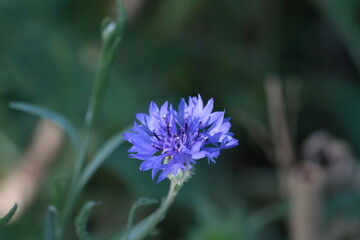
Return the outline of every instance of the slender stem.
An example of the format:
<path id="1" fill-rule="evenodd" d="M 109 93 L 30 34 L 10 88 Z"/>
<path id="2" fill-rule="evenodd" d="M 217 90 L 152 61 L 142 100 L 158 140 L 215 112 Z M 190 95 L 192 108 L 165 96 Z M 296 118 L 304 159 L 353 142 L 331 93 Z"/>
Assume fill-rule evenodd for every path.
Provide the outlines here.
<path id="1" fill-rule="evenodd" d="M 115 53 L 118 45 L 121 39 L 125 21 L 125 10 L 121 0 L 117 0 L 118 4 L 119 16 L 117 22 L 107 18 L 104 20 L 102 26 L 102 42 L 100 54 L 99 64 L 96 72 L 93 90 L 91 96 L 84 123 L 85 123 L 85 131 L 83 140 L 80 151 L 74 164 L 73 174 L 64 206 L 63 211 L 62 225 L 60 231 L 60 239 L 65 239 L 68 226 L 71 221 L 69 221 L 73 213 L 75 205 L 83 188 L 76 188 L 80 175 L 85 163 L 87 152 L 88 154 L 88 148 L 91 137 L 94 120 L 100 104 L 103 97 L 105 88 L 109 80 Z"/>
<path id="2" fill-rule="evenodd" d="M 180 190 L 182 186 L 182 184 L 178 185 L 175 181 L 171 181 L 170 188 L 167 197 L 162 202 L 158 209 L 153 213 L 151 215 L 144 219 L 131 229 L 131 231 L 127 233 L 125 237 L 122 237 L 118 240 L 139 240 L 144 238 L 155 228 L 157 224 L 163 220 L 165 216 L 167 211 L 173 202 L 175 198 Z"/>

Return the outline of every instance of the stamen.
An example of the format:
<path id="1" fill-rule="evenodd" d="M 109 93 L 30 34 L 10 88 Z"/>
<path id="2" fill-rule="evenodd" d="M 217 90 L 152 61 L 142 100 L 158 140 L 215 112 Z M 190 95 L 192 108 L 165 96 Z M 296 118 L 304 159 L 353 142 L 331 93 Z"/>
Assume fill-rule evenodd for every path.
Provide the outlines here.
<path id="1" fill-rule="evenodd" d="M 167 126 L 167 132 L 169 137 L 171 137 L 171 133 L 170 128 L 172 126 L 168 125 Z"/>
<path id="2" fill-rule="evenodd" d="M 197 134 L 195 138 L 196 141 L 200 135 L 200 132 L 197 132 Z"/>
<path id="3" fill-rule="evenodd" d="M 155 131 L 153 131 L 154 137 L 159 140 L 161 140 L 161 138 L 157 135 Z"/>
<path id="4" fill-rule="evenodd" d="M 208 140 L 208 137 L 204 137 L 202 141 L 204 142 Z"/>
<path id="5" fill-rule="evenodd" d="M 185 142 L 187 135 L 184 133 L 183 132 L 182 138 L 182 142 Z"/>
<path id="6" fill-rule="evenodd" d="M 201 133 L 198 127 L 196 130 L 196 135 L 194 140 L 197 140 Z"/>
<path id="7" fill-rule="evenodd" d="M 162 148 L 161 147 L 155 146 L 156 145 L 152 143 L 152 147 L 158 150 L 162 150 Z"/>

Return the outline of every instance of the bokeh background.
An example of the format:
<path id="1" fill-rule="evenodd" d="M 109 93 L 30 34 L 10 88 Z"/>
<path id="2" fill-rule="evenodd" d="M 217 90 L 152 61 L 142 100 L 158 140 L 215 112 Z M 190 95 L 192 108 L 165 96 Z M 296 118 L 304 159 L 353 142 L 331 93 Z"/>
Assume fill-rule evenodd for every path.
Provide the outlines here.
<path id="1" fill-rule="evenodd" d="M 278 0 L 212 0 L 126 0 L 129 16 L 124 36 L 117 52 L 110 82 L 95 127 L 95 134 L 91 146 L 92 153 L 106 139 L 133 123 L 135 113 L 147 111 L 151 100 L 161 104 L 167 100 L 177 104 L 181 98 L 201 94 L 204 99 L 215 98 L 215 110 L 226 110 L 226 115 L 232 117 L 232 130 L 240 141 L 239 147 L 223 152 L 216 164 L 208 165 L 205 159 L 197 165 L 196 173 L 183 189 L 164 222 L 159 225 L 159 234 L 148 239 L 254 239 L 279 240 L 292 238 L 292 206 L 281 190 L 282 181 L 288 181 L 278 177 L 279 164 L 272 157 L 273 144 L 269 143 L 269 134 L 259 138 L 258 133 L 270 132 L 269 102 L 265 88 L 265 79 L 280 79 L 285 94 L 284 103 L 293 129 L 292 140 L 296 156 L 291 166 L 304 166 L 303 144 L 315 131 L 326 131 L 341 141 L 351 155 L 344 160 L 345 168 L 357 169 L 357 157 L 360 153 L 360 77 L 360 2 L 356 0 L 314 0 L 300 1 Z M 100 39 L 100 23 L 103 17 L 116 15 L 115 0 L 56 0 L 52 1 L 0 0 L 0 176 L 4 178 L 16 168 L 25 149 L 31 144 L 33 131 L 40 119 L 9 108 L 9 101 L 23 101 L 38 104 L 62 113 L 70 118 L 78 129 L 82 131 L 82 121 L 90 94 L 99 53 Z M 123 144 L 99 170 L 86 188 L 80 203 L 90 199 L 101 200 L 103 204 L 94 210 L 88 226 L 94 235 L 105 238 L 126 224 L 129 209 L 134 200 L 142 196 L 160 198 L 166 194 L 168 182 L 157 184 L 151 180 L 150 173 L 138 171 L 140 161 L 126 157 L 129 144 Z M 58 197 L 70 176 L 74 151 L 71 145 L 65 142 L 55 160 L 46 171 L 34 201 L 17 221 L 0 232 L 0 239 L 41 239 L 46 208 L 48 204 L 60 205 L 62 199 Z M 334 239 L 359 239 L 359 228 L 360 214 L 360 188 L 356 181 L 357 174 L 351 173 L 351 179 L 341 180 L 340 187 L 322 189 L 319 209 L 319 232 L 332 232 L 332 225 L 344 224 L 340 234 L 333 234 Z M 323 173 L 331 163 L 331 153 L 325 152 L 315 164 Z M 138 214 L 139 218 L 149 213 L 154 208 L 145 206 Z M 267 145 L 271 154 L 263 150 Z"/>

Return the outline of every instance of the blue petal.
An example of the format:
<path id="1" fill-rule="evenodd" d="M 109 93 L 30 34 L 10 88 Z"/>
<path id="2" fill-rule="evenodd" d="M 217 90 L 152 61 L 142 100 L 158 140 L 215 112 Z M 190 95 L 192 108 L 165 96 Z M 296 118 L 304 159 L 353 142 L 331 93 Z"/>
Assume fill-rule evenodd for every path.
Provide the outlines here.
<path id="1" fill-rule="evenodd" d="M 172 169 L 169 167 L 168 167 L 164 169 L 159 176 L 157 182 L 158 183 L 162 181 L 170 174 Z"/>
<path id="2" fill-rule="evenodd" d="M 201 147 L 203 146 L 203 142 L 201 141 L 196 142 L 192 147 L 191 150 L 192 153 L 200 151 Z"/>
<path id="3" fill-rule="evenodd" d="M 177 120 L 180 125 L 184 125 L 184 123 L 187 117 L 186 114 L 185 110 L 186 112 L 187 110 L 187 105 L 184 99 L 182 98 L 180 101 L 178 108 L 177 119 Z"/>
<path id="4" fill-rule="evenodd" d="M 210 128 L 208 131 L 208 134 L 212 135 L 213 134 L 219 131 L 219 129 L 223 122 L 224 116 L 224 112 L 220 112 L 220 116 L 216 119 L 214 123 Z"/>
<path id="5" fill-rule="evenodd" d="M 192 159 L 199 159 L 203 158 L 207 156 L 207 152 L 205 151 L 201 151 L 199 152 L 193 153 L 192 155 Z"/>
<path id="6" fill-rule="evenodd" d="M 202 120 L 203 124 L 204 127 L 208 126 L 208 121 L 210 117 L 211 112 L 213 108 L 213 98 L 211 98 L 203 109 L 202 112 L 201 116 L 200 114 L 200 119 Z"/>
<path id="7" fill-rule="evenodd" d="M 221 144 L 220 148 L 223 149 L 228 149 L 236 146 L 237 144 L 238 146 L 238 140 L 230 136 L 226 136 L 228 137 L 225 137 L 221 143 Z"/>
<path id="8" fill-rule="evenodd" d="M 178 163 L 185 164 L 188 160 L 189 158 L 190 160 L 192 155 L 188 153 L 177 153 L 175 154 L 174 154 L 172 159 L 171 162 L 172 163 Z"/>
<path id="9" fill-rule="evenodd" d="M 223 133 L 224 134 L 225 134 L 230 130 L 231 126 L 230 122 L 226 122 L 224 123 L 219 127 L 218 131 Z"/>
<path id="10" fill-rule="evenodd" d="M 216 111 L 218 112 L 215 112 L 211 113 L 209 118 L 208 123 L 210 125 L 212 124 L 221 117 L 224 113 L 225 112 Z"/>
<path id="11" fill-rule="evenodd" d="M 196 105 L 193 113 L 195 119 L 197 117 L 199 118 L 201 115 L 203 108 L 203 102 L 201 97 L 199 93 L 198 96 L 198 97 Z"/>
<path id="12" fill-rule="evenodd" d="M 133 146 L 127 151 L 130 152 L 137 152 L 138 151 L 136 147 L 137 146 Z"/>
<path id="13" fill-rule="evenodd" d="M 208 162 L 210 165 L 210 161 L 214 163 L 216 163 L 216 162 L 213 157 L 208 157 Z"/>
<path id="14" fill-rule="evenodd" d="M 154 113 L 158 113 L 159 111 L 159 109 L 155 102 L 152 101 L 150 104 L 149 110 L 149 114 L 150 116 L 154 114 Z"/>
<path id="15" fill-rule="evenodd" d="M 168 102 L 167 101 L 161 106 L 160 111 L 160 117 L 166 116 L 168 113 Z"/>
<path id="16" fill-rule="evenodd" d="M 212 135 L 208 138 L 208 142 L 214 145 L 218 145 L 216 144 L 222 141 L 220 140 L 222 136 L 223 136 L 221 132 L 218 132 Z"/>
<path id="17" fill-rule="evenodd" d="M 153 168 L 152 173 L 152 179 L 155 180 L 155 178 L 160 169 L 158 168 Z"/>
<path id="18" fill-rule="evenodd" d="M 154 161 L 153 163 L 150 159 L 150 161 L 143 161 L 141 165 L 140 166 L 140 170 L 142 171 L 146 171 L 152 168 L 153 168 L 154 164 Z"/>
<path id="19" fill-rule="evenodd" d="M 141 123 L 145 125 L 146 124 L 146 120 L 148 117 L 148 115 L 142 113 L 138 113 L 137 112 L 136 117 L 140 122 Z"/>

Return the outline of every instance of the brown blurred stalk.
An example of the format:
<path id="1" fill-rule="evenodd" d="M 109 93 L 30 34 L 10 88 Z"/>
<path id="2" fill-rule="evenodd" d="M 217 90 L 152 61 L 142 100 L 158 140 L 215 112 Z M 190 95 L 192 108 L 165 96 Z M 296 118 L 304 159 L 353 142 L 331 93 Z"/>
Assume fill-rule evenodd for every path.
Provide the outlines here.
<path id="1" fill-rule="evenodd" d="M 324 176 L 323 171 L 316 164 L 309 164 L 307 165 L 299 166 L 289 173 L 289 191 L 290 213 L 290 235 L 292 240 L 321 240 L 319 228 L 320 230 L 321 213 L 323 196 Z"/>
<path id="2" fill-rule="evenodd" d="M 322 197 L 323 191 L 322 191 L 324 179 L 322 170 L 316 164 L 295 164 L 296 156 L 295 150 L 293 146 L 293 140 L 296 136 L 291 136 L 291 129 L 288 118 L 282 84 L 278 78 L 271 76 L 265 82 L 265 87 L 268 106 L 268 112 L 271 131 L 271 137 L 274 149 L 274 159 L 278 166 L 278 175 L 280 190 L 282 195 L 290 201 L 290 218 L 289 223 L 290 235 L 292 240 L 320 240 L 320 226 Z M 299 96 L 291 96 L 292 101 L 299 102 L 300 89 L 292 92 L 298 92 Z"/>
<path id="3" fill-rule="evenodd" d="M 360 168 L 356 163 L 355 156 L 347 142 L 336 138 L 323 131 L 317 131 L 311 134 L 303 143 L 301 153 L 297 153 L 294 146 L 300 103 L 301 85 L 300 81 L 287 81 L 285 86 L 276 76 L 269 76 L 265 82 L 265 88 L 268 112 L 269 127 L 247 112 L 240 111 L 239 118 L 246 129 L 276 166 L 280 196 L 289 201 L 289 235 L 291 240 L 334 240 L 350 236 L 357 240 L 359 235 L 359 224 L 345 219 L 332 219 L 329 226 L 322 225 L 323 206 L 326 202 L 325 196 L 330 192 L 335 193 L 344 188 L 360 188 Z"/>
<path id="4" fill-rule="evenodd" d="M 7 176 L 0 181 L 0 216 L 4 215 L 13 205 L 15 203 L 17 203 L 19 207 L 15 215 L 15 218 L 19 217 L 27 207 L 31 204 L 37 193 L 42 180 L 47 171 L 50 163 L 54 160 L 56 155 L 62 144 L 63 138 L 64 138 L 62 129 L 57 125 L 47 120 L 41 120 L 38 125 L 35 131 L 30 145 L 19 161 L 19 165 Z"/>

